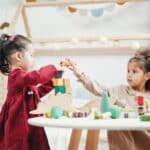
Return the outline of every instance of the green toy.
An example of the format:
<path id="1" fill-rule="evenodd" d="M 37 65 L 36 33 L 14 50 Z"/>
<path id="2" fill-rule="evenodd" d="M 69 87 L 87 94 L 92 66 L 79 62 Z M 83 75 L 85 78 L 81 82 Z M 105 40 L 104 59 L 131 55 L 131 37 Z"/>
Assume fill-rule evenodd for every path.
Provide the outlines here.
<path id="1" fill-rule="evenodd" d="M 142 115 L 139 117 L 141 121 L 150 121 L 150 114 L 145 114 L 147 115 Z"/>
<path id="2" fill-rule="evenodd" d="M 94 118 L 97 119 L 103 119 L 102 113 L 100 111 L 96 111 L 94 115 Z"/>
<path id="3" fill-rule="evenodd" d="M 100 104 L 100 110 L 102 113 L 109 112 L 109 102 L 107 93 L 106 92 L 102 94 L 102 96 Z"/>
<path id="4" fill-rule="evenodd" d="M 64 115 L 64 110 L 61 108 L 57 106 L 53 106 L 51 109 L 51 116 L 56 119 L 58 119 L 62 116 Z"/>
<path id="5" fill-rule="evenodd" d="M 109 110 L 110 113 L 111 111 L 111 117 L 114 119 L 119 118 L 121 114 L 121 110 L 118 106 L 114 105 L 110 105 Z"/>
<path id="6" fill-rule="evenodd" d="M 55 86 L 55 94 L 60 93 L 65 93 L 66 91 L 65 86 Z"/>

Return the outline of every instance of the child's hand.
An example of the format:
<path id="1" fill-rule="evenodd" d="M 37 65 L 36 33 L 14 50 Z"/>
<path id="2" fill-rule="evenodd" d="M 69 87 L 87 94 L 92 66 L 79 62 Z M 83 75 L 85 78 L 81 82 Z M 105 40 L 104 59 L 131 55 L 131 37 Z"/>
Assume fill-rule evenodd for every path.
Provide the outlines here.
<path id="1" fill-rule="evenodd" d="M 64 66 L 73 71 L 74 74 L 78 77 L 80 77 L 81 74 L 78 67 L 77 67 L 76 63 L 74 63 L 71 59 L 67 58 L 66 59 L 60 62 L 60 66 L 64 67 L 62 66 Z"/>
<path id="2" fill-rule="evenodd" d="M 76 64 L 71 60 L 71 59 L 67 58 L 66 59 L 60 62 L 60 66 L 64 67 L 62 66 L 64 66 L 72 70 Z"/>

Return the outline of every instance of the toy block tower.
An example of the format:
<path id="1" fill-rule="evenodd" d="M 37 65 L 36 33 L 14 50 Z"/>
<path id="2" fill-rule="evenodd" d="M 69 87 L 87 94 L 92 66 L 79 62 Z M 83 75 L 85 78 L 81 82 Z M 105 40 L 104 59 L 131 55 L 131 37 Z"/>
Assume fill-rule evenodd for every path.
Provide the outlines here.
<path id="1" fill-rule="evenodd" d="M 62 78 L 63 71 L 61 70 L 59 70 L 57 75 L 55 79 L 53 79 L 53 84 L 55 88 L 55 95 L 59 94 L 63 94 L 66 93 L 71 94 L 71 90 L 70 81 L 71 80 Z"/>
<path id="2" fill-rule="evenodd" d="M 62 78 L 63 72 L 64 71 L 60 70 L 57 75 L 56 78 L 54 78 L 52 82 L 53 82 L 54 88 L 54 93 L 51 93 L 47 101 L 46 99 L 44 102 L 40 102 L 38 105 L 37 109 L 30 112 L 32 114 L 39 114 L 43 113 L 43 114 L 50 111 L 51 108 L 55 106 L 57 107 L 57 106 L 61 108 L 66 109 L 72 108 L 72 94 L 71 90 L 70 81 L 71 80 Z"/>

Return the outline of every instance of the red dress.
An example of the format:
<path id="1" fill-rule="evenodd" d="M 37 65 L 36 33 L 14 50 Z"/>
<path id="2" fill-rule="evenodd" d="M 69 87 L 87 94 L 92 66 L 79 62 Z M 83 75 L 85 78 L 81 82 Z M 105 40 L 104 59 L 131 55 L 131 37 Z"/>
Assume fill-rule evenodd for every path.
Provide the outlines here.
<path id="1" fill-rule="evenodd" d="M 51 79 L 57 75 L 57 71 L 55 67 L 53 65 L 49 65 L 44 67 L 43 67 L 39 70 L 38 71 L 26 72 L 21 69 L 16 69 L 9 73 L 8 80 L 8 92 L 6 100 L 2 108 L 0 115 L 0 150 L 48 150 L 50 149 L 46 135 L 43 128 L 39 127 L 30 126 L 27 122 L 28 118 L 33 117 L 35 116 L 29 114 L 30 110 L 36 109 L 37 104 L 40 100 L 41 97 L 45 95 L 54 88 Z"/>

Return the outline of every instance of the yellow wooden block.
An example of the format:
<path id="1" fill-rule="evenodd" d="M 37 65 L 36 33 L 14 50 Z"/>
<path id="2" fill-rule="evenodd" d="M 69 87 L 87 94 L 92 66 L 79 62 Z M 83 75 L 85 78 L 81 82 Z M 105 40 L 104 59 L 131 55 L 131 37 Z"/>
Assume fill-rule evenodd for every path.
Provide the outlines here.
<path id="1" fill-rule="evenodd" d="M 53 79 L 53 85 L 56 86 L 60 86 L 64 85 L 63 79 L 62 78 L 58 79 L 54 78 L 56 79 Z"/>

